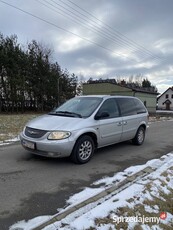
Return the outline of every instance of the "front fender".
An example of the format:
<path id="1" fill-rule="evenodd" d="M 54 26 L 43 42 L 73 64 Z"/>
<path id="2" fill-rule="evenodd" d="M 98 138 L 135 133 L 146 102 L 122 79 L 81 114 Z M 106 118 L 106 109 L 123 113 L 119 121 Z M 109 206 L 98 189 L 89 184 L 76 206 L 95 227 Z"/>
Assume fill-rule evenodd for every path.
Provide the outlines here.
<path id="1" fill-rule="evenodd" d="M 68 138 L 71 140 L 76 142 L 76 141 L 79 137 L 88 133 L 93 133 L 96 137 L 98 141 L 99 135 L 97 129 L 98 128 L 84 128 L 86 129 L 77 130 L 72 132 L 72 135 Z"/>

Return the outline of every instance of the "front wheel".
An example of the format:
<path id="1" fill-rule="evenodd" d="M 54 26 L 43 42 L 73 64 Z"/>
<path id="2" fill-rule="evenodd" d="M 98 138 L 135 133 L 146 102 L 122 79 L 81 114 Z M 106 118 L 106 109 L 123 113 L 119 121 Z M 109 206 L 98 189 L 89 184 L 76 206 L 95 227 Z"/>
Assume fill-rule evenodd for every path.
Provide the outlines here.
<path id="1" fill-rule="evenodd" d="M 133 144 L 138 145 L 142 145 L 144 141 L 145 137 L 145 128 L 141 126 L 140 126 L 138 130 L 137 131 L 136 135 L 135 136 L 132 140 Z"/>
<path id="2" fill-rule="evenodd" d="M 81 164 L 87 163 L 91 158 L 93 156 L 94 150 L 94 142 L 92 138 L 90 136 L 86 135 L 81 137 L 77 140 L 77 141 L 74 147 L 71 155 L 71 159 L 74 163 Z"/>

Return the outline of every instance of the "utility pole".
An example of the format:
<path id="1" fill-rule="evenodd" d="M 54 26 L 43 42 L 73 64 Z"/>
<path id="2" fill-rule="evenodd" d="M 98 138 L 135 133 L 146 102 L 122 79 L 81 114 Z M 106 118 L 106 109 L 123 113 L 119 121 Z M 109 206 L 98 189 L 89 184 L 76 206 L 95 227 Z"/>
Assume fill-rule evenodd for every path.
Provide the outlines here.
<path id="1" fill-rule="evenodd" d="M 57 83 L 58 95 L 58 107 L 60 104 L 60 99 L 59 101 L 60 97 L 60 89 L 59 84 L 60 82 L 59 81 L 61 77 L 62 79 L 63 75 L 62 73 L 57 79 Z"/>

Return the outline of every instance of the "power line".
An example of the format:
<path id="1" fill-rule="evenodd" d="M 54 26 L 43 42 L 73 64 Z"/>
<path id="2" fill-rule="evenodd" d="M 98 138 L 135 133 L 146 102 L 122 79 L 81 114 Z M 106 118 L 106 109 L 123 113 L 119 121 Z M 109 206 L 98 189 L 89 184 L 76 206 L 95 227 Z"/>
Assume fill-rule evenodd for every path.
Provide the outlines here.
<path id="1" fill-rule="evenodd" d="M 37 19 L 55 27 L 68 33 L 78 37 L 86 41 L 99 47 L 104 49 L 109 52 L 115 54 L 119 56 L 121 56 L 121 55 L 117 53 L 112 51 L 112 50 L 101 45 L 100 44 L 90 40 L 75 33 L 61 27 L 57 25 L 42 18 L 31 13 L 20 8 L 13 5 L 2 0 L 0 0 L 0 2 L 1 2 L 5 4 L 22 12 Z"/>
<path id="2" fill-rule="evenodd" d="M 124 41 L 128 42 L 128 43 L 133 45 L 133 46 L 138 48 L 139 50 L 139 48 L 146 51 L 147 52 L 151 55 L 157 57 L 158 59 L 162 59 L 161 57 L 154 55 L 151 51 L 147 49 L 143 46 L 137 43 L 131 39 L 130 39 L 126 36 L 124 35 L 120 32 L 116 30 L 109 25 L 105 23 L 101 20 L 96 17 L 92 14 L 81 7 L 70 0 L 66 0 L 68 1 L 72 4 L 74 5 L 81 10 L 92 17 L 93 18 L 97 20 L 99 22 L 100 22 L 112 31 L 117 36 Z M 69 6 L 71 8 L 68 4 L 63 2 L 64 1 L 60 0 L 59 1 L 64 3 L 64 4 Z"/>
<path id="3" fill-rule="evenodd" d="M 98 34 L 99 34 L 100 37 L 104 37 L 106 39 L 111 41 L 116 44 L 122 43 L 124 46 L 124 42 L 123 42 L 119 39 L 120 41 L 118 42 L 116 41 L 117 39 L 112 38 L 112 34 L 108 38 L 107 30 L 106 33 L 101 31 L 97 29 L 98 22 L 97 25 L 89 23 L 86 20 L 85 15 L 80 13 L 80 12 L 75 10 L 75 9 L 70 7 L 68 4 L 64 3 L 64 4 L 68 6 L 73 10 L 75 11 L 75 13 L 70 10 L 66 8 L 60 4 L 52 0 L 51 1 L 56 4 L 56 5 L 57 6 L 52 5 L 49 0 L 49 2 L 45 0 L 45 1 L 48 4 L 61 11 L 62 12 L 57 12 L 56 10 L 51 8 L 48 5 L 47 7 L 52 10 L 64 16 L 69 18 L 70 17 L 71 17 L 73 22 L 75 18 L 77 18 L 77 22 L 75 19 L 75 23 L 80 24 L 81 26 L 81 21 L 80 19 L 84 20 L 84 22 L 86 22 L 92 26 L 92 28 L 82 24 L 83 27 L 86 27 Z M 140 53 L 144 56 L 143 57 L 142 61 L 147 60 L 150 58 L 146 58 L 146 54 L 147 56 L 150 55 L 151 57 L 151 54 L 144 53 L 143 51 L 139 50 L 138 49 L 138 53 Z M 157 57 L 152 55 L 152 59 L 158 59 Z M 134 50 L 134 46 L 133 48 L 131 44 L 131 46 L 130 51 Z M 77 15 L 76 12 L 83 16 L 82 17 Z M 122 54 L 119 55 L 127 57 L 125 56 L 127 55 Z M 38 1 L 42 4 L 46 5 L 38 0 L 36 1 Z M 126 48 L 126 51 L 129 51 L 129 47 L 128 49 Z M 129 45 L 126 41 L 126 46 L 128 45 L 129 46 Z M 61 13 L 64 12 L 65 14 Z M 73 16 L 69 15 L 72 14 Z M 59 1 L 63 2 L 61 0 Z M 57 7 L 58 4 L 59 7 Z M 110 33 L 109 30 L 108 32 Z M 93 27 L 94 25 L 94 29 Z M 135 51 L 137 51 L 136 49 Z M 60 7 L 62 8 L 59 8 Z M 139 54 L 138 55 L 139 57 Z"/>
<path id="4" fill-rule="evenodd" d="M 1 2 L 20 11 L 31 16 L 44 22 L 55 27 L 68 33 L 78 37 L 86 41 L 99 47 L 104 49 L 109 52 L 115 54 L 119 56 L 123 56 L 119 54 L 120 53 L 114 52 L 113 53 L 112 49 L 110 49 L 98 43 L 88 39 L 77 34 L 68 30 L 53 23 L 40 17 L 33 14 L 18 7 L 8 3 L 2 0 L 0 0 L 0 2 Z M 134 61 L 137 63 L 140 63 L 136 61 Z M 127 59 L 129 59 L 128 56 Z"/>
<path id="5" fill-rule="evenodd" d="M 55 12 L 61 15 L 62 15 L 67 18 L 70 18 L 70 20 L 82 26 L 83 27 L 84 27 L 98 34 L 99 34 L 99 36 L 108 40 L 116 44 L 118 43 L 116 42 L 114 42 L 116 41 L 109 36 L 109 38 L 106 33 L 101 32 L 97 29 L 92 28 L 89 26 L 85 24 L 85 26 L 82 22 L 81 23 L 75 15 L 75 17 L 70 15 L 71 14 L 67 14 L 66 11 L 63 10 L 57 7 L 55 7 L 55 9 L 50 7 L 50 5 L 52 6 L 54 7 L 54 5 L 53 5 L 49 2 L 46 0 L 43 1 L 46 2 L 48 4 L 50 4 L 48 5 L 47 5 L 39 0 L 37 0 L 39 3 L 45 6 Z M 122 54 L 118 54 L 125 57 L 127 56 L 123 54 Z M 59 11 L 55 10 L 57 9 L 61 11 Z M 127 49 L 126 50 L 127 52 Z"/>

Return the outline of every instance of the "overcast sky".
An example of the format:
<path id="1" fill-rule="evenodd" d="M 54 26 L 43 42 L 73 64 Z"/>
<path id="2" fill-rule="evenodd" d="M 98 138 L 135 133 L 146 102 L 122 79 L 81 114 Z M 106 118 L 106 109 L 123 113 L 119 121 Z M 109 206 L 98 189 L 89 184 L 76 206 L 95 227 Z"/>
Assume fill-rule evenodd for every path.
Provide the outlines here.
<path id="1" fill-rule="evenodd" d="M 14 34 L 18 35 L 18 42 L 24 45 L 34 39 L 44 44 L 53 50 L 53 62 L 57 61 L 63 69 L 67 68 L 70 72 L 82 77 L 86 80 L 92 77 L 97 79 L 101 77 L 106 78 L 128 77 L 132 75 L 136 75 L 141 74 L 149 79 L 158 89 L 161 94 L 164 91 L 169 87 L 173 86 L 173 0 L 73 0 L 0 0 L 0 31 L 5 37 Z M 10 4 L 18 8 L 17 9 L 6 4 Z"/>

